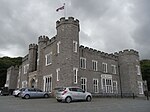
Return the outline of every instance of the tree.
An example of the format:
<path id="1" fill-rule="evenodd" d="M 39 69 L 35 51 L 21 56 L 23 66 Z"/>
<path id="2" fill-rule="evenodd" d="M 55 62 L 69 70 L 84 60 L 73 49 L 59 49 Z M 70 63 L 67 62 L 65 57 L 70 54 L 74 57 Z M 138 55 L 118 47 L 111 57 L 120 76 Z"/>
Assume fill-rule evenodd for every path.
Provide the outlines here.
<path id="1" fill-rule="evenodd" d="M 148 89 L 150 92 L 150 60 L 142 60 L 140 61 L 141 67 L 142 76 L 143 80 L 146 80 L 147 82 Z"/>

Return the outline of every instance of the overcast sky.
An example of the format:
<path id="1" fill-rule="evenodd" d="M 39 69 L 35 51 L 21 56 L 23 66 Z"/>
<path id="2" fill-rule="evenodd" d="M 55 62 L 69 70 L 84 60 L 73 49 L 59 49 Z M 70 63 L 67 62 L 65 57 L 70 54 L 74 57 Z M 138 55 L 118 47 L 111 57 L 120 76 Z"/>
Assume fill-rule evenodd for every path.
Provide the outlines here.
<path id="1" fill-rule="evenodd" d="M 18 56 L 25 56 L 28 52 L 28 45 L 31 43 L 37 43 L 38 37 L 41 35 L 46 35 L 50 37 L 50 38 L 56 35 L 56 31 L 55 24 L 58 19 L 64 15 L 63 11 L 56 12 L 57 8 L 62 6 L 65 1 L 66 5 L 66 17 L 72 16 L 76 19 L 79 19 L 80 23 L 80 44 L 86 46 L 102 51 L 110 53 L 117 52 L 126 49 L 134 49 L 140 52 L 140 59 L 150 59 L 150 0 L 0 0 L 0 57 L 5 56 L 17 57 Z"/>

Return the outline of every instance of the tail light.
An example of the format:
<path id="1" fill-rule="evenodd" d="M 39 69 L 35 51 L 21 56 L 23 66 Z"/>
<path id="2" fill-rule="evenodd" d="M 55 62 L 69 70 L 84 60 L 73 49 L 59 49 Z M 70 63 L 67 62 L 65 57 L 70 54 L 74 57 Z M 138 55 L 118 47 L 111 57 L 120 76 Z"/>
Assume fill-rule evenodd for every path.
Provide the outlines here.
<path id="1" fill-rule="evenodd" d="M 63 91 L 62 95 L 66 94 L 67 93 L 66 89 L 65 91 Z"/>

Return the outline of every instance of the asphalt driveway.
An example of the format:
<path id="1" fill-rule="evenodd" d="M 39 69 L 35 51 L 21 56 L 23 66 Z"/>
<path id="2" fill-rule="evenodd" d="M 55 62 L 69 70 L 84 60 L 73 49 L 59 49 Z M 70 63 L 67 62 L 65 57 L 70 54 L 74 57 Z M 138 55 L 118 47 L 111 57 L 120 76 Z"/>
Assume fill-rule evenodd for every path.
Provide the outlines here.
<path id="1" fill-rule="evenodd" d="M 140 99 L 122 98 L 124 99 L 118 98 L 92 98 L 94 99 L 90 102 L 73 102 L 69 104 L 65 103 L 59 103 L 54 99 L 56 98 L 52 98 L 44 99 L 46 98 L 36 99 L 29 99 L 27 100 L 19 98 L 16 98 L 12 96 L 0 96 L 0 112 L 150 112 L 150 101 L 148 101 L 145 99 Z"/>

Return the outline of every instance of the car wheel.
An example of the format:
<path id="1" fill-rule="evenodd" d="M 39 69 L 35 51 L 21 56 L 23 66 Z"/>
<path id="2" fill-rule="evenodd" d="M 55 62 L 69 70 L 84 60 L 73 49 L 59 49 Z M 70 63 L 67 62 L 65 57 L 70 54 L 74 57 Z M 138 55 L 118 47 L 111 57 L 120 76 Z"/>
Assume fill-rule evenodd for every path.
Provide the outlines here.
<path id="1" fill-rule="evenodd" d="M 30 98 L 30 94 L 29 96 L 28 94 L 24 96 L 25 99 L 29 99 Z"/>
<path id="2" fill-rule="evenodd" d="M 48 98 L 49 96 L 50 95 L 46 94 L 45 93 L 44 98 Z"/>
<path id="3" fill-rule="evenodd" d="M 65 100 L 66 103 L 70 103 L 72 101 L 71 97 L 67 97 Z"/>
<path id="4" fill-rule="evenodd" d="M 62 102 L 62 100 L 57 99 L 57 102 Z"/>
<path id="5" fill-rule="evenodd" d="M 90 97 L 92 96 L 87 96 L 86 101 L 90 102 L 92 98 Z"/>

